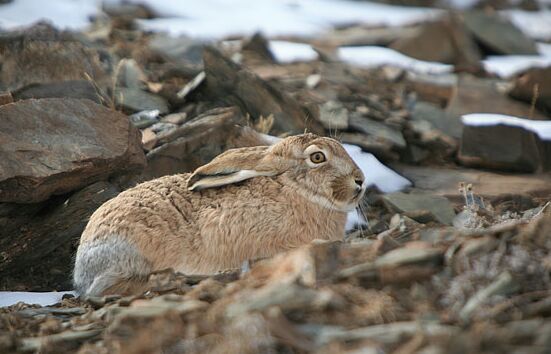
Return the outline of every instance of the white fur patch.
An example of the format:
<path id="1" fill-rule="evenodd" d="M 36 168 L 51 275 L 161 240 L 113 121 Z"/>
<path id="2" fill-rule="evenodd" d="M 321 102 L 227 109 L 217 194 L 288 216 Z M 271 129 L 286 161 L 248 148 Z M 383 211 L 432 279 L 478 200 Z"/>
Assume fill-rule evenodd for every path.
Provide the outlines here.
<path id="1" fill-rule="evenodd" d="M 262 176 L 271 176 L 275 174 L 274 172 L 260 172 L 253 170 L 242 170 L 235 173 L 227 175 L 221 176 L 205 176 L 188 188 L 191 191 L 217 187 L 235 183 L 255 177 Z"/>

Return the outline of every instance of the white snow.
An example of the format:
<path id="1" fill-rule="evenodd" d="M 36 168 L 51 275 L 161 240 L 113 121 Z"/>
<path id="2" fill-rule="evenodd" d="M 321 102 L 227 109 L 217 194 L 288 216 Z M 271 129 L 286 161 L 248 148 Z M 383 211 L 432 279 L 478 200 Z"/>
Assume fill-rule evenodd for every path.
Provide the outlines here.
<path id="1" fill-rule="evenodd" d="M 344 144 L 343 145 L 345 149 L 362 171 L 366 179 L 367 186 L 374 185 L 383 192 L 390 193 L 399 191 L 410 185 L 410 181 L 400 175 L 384 165 L 372 154 L 362 151 L 360 147 L 354 145 Z"/>
<path id="2" fill-rule="evenodd" d="M 520 118 L 516 117 L 497 114 L 477 113 L 473 114 L 469 114 L 461 117 L 463 124 L 471 126 L 481 126 L 504 125 L 519 127 L 534 132 L 543 140 L 551 141 L 551 121 L 539 121 Z"/>
<path id="3" fill-rule="evenodd" d="M 147 5 L 159 18 L 138 21 L 144 29 L 178 35 L 187 35 L 200 38 L 217 39 L 234 35 L 249 35 L 261 30 L 267 36 L 290 35 L 310 36 L 325 31 L 335 25 L 344 25 L 354 23 L 361 23 L 373 26 L 397 26 L 406 25 L 434 18 L 442 12 L 436 9 L 407 7 L 347 0 L 212 0 L 190 1 L 158 0 L 131 0 L 127 2 Z M 46 3 L 42 0 L 18 0 L 6 5 L 0 5 L 0 25 L 8 29 L 20 26 L 26 26 L 40 19 L 48 19 L 60 28 L 82 29 L 89 24 L 88 18 L 100 13 L 101 0 L 55 0 Z M 105 0 L 104 3 L 117 3 L 124 0 Z"/>
<path id="4" fill-rule="evenodd" d="M 269 42 L 269 48 L 278 63 L 287 63 L 301 61 L 311 61 L 317 59 L 318 55 L 311 45 L 307 44 L 284 41 L 277 41 L 273 40 Z"/>
<path id="5" fill-rule="evenodd" d="M 37 304 L 43 306 L 48 306 L 60 302 L 64 294 L 70 294 L 75 295 L 75 293 L 71 291 L 59 292 L 18 292 L 0 291 L 0 307 L 4 307 L 8 306 L 13 305 L 19 302 L 23 302 L 29 304 Z"/>
<path id="6" fill-rule="evenodd" d="M 551 45 L 544 43 L 537 43 L 538 50 L 541 55 L 519 55 L 497 56 L 490 56 L 482 61 L 485 70 L 502 78 L 508 78 L 534 67 L 544 67 L 551 66 Z"/>
<path id="7" fill-rule="evenodd" d="M 386 193 L 397 192 L 412 184 L 410 181 L 400 175 L 384 165 L 373 155 L 362 151 L 360 147 L 354 145 L 344 144 L 343 145 L 345 149 L 362 171 L 365 177 L 367 186 L 375 185 L 377 188 Z M 367 223 L 358 213 L 357 211 L 352 211 L 347 214 L 346 230 L 350 230 L 356 225 L 366 225 Z"/>
<path id="8" fill-rule="evenodd" d="M 0 28 L 9 30 L 24 26 L 27 26 L 40 20 L 47 20 L 59 28 L 64 29 L 82 29 L 88 26 L 90 22 L 89 17 L 97 14 L 99 10 L 98 2 L 94 0 L 58 0 L 45 2 L 41 0 L 17 0 L 7 4 L 0 5 Z"/>
<path id="9" fill-rule="evenodd" d="M 505 10 L 501 12 L 507 17 L 522 31 L 531 38 L 538 40 L 551 40 L 551 10 L 541 10 L 537 12 L 532 12 L 515 9 L 513 10 Z"/>
<path id="10" fill-rule="evenodd" d="M 347 0 L 234 0 L 205 0 L 190 2 L 179 2 L 171 0 L 132 0 L 132 2 L 145 4 L 161 17 L 153 19 L 140 21 L 140 25 L 147 30 L 167 32 L 172 35 L 186 34 L 193 37 L 213 39 L 237 35 L 249 35 L 261 30 L 268 37 L 290 35 L 311 36 L 327 30 L 333 26 L 357 23 L 374 26 L 397 26 L 406 25 L 434 18 L 442 12 L 434 9 L 396 6 L 366 2 L 359 2 Z"/>
<path id="11" fill-rule="evenodd" d="M 369 68 L 374 68 L 387 65 L 394 66 L 420 73 L 429 74 L 442 74 L 451 72 L 454 66 L 435 62 L 431 62 L 414 59 L 390 48 L 375 46 L 357 46 L 355 47 L 342 47 L 338 49 L 338 55 L 340 59 L 351 64 Z"/>

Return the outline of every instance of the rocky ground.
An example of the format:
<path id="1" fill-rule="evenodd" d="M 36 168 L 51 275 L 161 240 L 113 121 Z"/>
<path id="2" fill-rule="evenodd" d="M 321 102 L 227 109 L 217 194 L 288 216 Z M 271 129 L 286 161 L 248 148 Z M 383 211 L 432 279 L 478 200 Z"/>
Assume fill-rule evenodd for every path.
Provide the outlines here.
<path id="1" fill-rule="evenodd" d="M 105 8 L 109 16 L 97 19 L 90 31 L 64 32 L 44 23 L 0 35 L 0 290 L 38 291 L 69 290 L 72 260 L 80 234 L 92 212 L 102 203 L 139 182 L 168 174 L 192 171 L 226 149 L 260 144 L 258 132 L 281 136 L 309 131 L 358 145 L 413 183 L 403 191 L 371 186 L 361 207 L 368 224 L 354 227 L 341 242 L 311 244 L 272 259 L 252 260 L 248 269 L 233 269 L 213 276 L 187 276 L 166 270 L 150 276 L 151 290 L 139 296 L 80 299 L 68 296 L 55 306 L 43 307 L 21 303 L 0 309 L 0 352 L 159 353 L 195 352 L 252 353 L 260 352 L 375 353 L 543 353 L 551 351 L 551 139 L 518 125 L 462 125 L 461 116 L 471 113 L 498 113 L 544 122 L 551 117 L 551 66 L 524 70 L 504 79 L 481 65 L 488 56 L 535 54 L 538 44 L 492 10 L 511 7 L 504 2 L 483 1 L 477 6 L 486 11 L 452 12 L 433 21 L 392 28 L 374 28 L 357 25 L 336 28 L 322 37 L 300 39 L 315 48 L 315 59 L 287 60 L 280 58 L 273 42 L 260 34 L 206 43 L 202 41 L 147 32 L 138 27 L 135 20 L 155 17 L 149 8 L 131 5 Z M 451 71 L 439 74 L 413 67 L 386 66 L 367 68 L 342 60 L 342 46 L 375 45 L 391 48 L 416 59 L 450 65 Z M 524 0 L 514 6 L 538 8 L 544 4 Z"/>

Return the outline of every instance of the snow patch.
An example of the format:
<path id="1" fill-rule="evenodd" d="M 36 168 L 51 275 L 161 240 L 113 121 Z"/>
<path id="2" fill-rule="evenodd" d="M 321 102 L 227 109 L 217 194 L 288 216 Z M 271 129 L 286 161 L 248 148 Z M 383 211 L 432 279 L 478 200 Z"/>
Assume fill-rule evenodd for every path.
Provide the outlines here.
<path id="1" fill-rule="evenodd" d="M 489 56 L 484 60 L 482 62 L 485 70 L 502 78 L 509 78 L 515 75 L 523 72 L 531 68 L 536 68 L 551 66 L 551 44 L 537 43 L 538 50 L 541 55 L 519 55 L 497 56 Z"/>
<path id="2" fill-rule="evenodd" d="M 317 59 L 318 55 L 316 51 L 308 44 L 299 43 L 284 41 L 269 41 L 269 48 L 278 63 L 287 63 L 301 61 L 311 61 Z"/>
<path id="3" fill-rule="evenodd" d="M 380 162 L 373 154 L 364 152 L 360 147 L 353 145 L 343 144 L 344 148 L 363 172 L 368 186 L 374 185 L 383 192 L 390 193 L 399 191 L 410 185 L 411 185 L 410 181 L 400 175 Z"/>
<path id="4" fill-rule="evenodd" d="M 497 114 L 475 113 L 477 114 L 469 114 L 461 117 L 463 124 L 471 126 L 482 126 L 505 125 L 522 128 L 534 132 L 543 140 L 551 141 L 551 121 L 539 121 L 520 118 L 516 117 Z"/>
<path id="5" fill-rule="evenodd" d="M 58 292 L 18 292 L 0 291 L 0 307 L 4 307 L 13 305 L 19 302 L 22 302 L 28 304 L 35 304 L 43 306 L 47 306 L 52 305 L 61 301 L 63 295 L 67 294 L 71 294 L 76 296 L 76 293 L 72 291 Z"/>
<path id="6" fill-rule="evenodd" d="M 551 40 L 551 11 L 546 9 L 535 12 L 526 11 L 516 9 L 512 10 L 505 10 L 501 12 L 513 22 L 520 30 L 530 37 L 537 40 Z"/>
<path id="7" fill-rule="evenodd" d="M 342 47 L 338 49 L 338 55 L 340 59 L 348 63 L 368 68 L 374 68 L 387 65 L 399 67 L 408 70 L 419 73 L 430 74 L 442 74 L 451 72 L 454 66 L 435 62 L 431 62 L 419 60 L 405 55 L 395 50 L 389 48 L 376 46 L 357 46 L 355 47 Z"/>
<path id="8" fill-rule="evenodd" d="M 90 23 L 90 17 L 99 14 L 99 2 L 95 0 L 62 0 L 50 1 L 46 3 L 40 0 L 17 0 L 6 4 L 0 5 L 0 28 L 6 30 L 10 30 L 30 25 L 41 20 L 45 20 L 50 22 L 58 28 L 76 30 L 86 28 Z"/>
<path id="9" fill-rule="evenodd" d="M 384 165 L 373 155 L 362 151 L 360 147 L 353 145 L 343 144 L 344 148 L 362 171 L 365 177 L 367 186 L 375 185 L 377 188 L 386 193 L 397 192 L 412 184 L 410 181 L 400 175 Z M 357 211 L 352 211 L 347 214 L 346 231 L 350 230 L 358 225 L 367 225 L 367 221 L 362 218 Z"/>
<path id="10" fill-rule="evenodd" d="M 409 7 L 345 0 L 235 0 L 231 1 L 217 0 L 206 0 L 191 2 L 179 2 L 171 0 L 131 0 L 131 2 L 144 4 L 154 11 L 160 18 L 138 21 L 143 29 L 166 32 L 172 35 L 187 35 L 200 38 L 222 38 L 234 35 L 250 35 L 259 31 L 270 37 L 290 35 L 311 36 L 327 30 L 333 26 L 357 23 L 374 26 L 401 26 L 436 18 L 442 11 L 434 9 Z"/>

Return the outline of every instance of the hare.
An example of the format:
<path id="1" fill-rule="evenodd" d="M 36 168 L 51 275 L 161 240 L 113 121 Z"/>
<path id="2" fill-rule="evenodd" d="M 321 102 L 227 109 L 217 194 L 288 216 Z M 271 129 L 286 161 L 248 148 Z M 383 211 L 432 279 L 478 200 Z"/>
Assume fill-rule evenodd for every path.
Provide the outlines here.
<path id="1" fill-rule="evenodd" d="M 104 204 L 93 213 L 81 237 L 75 260 L 74 285 L 81 295 L 127 294 L 142 291 L 149 274 L 153 271 L 169 268 L 187 274 L 210 274 L 222 270 L 239 267 L 245 260 L 269 256 L 310 242 L 316 239 L 335 240 L 343 238 L 347 212 L 355 208 L 365 192 L 364 175 L 337 140 L 311 134 L 287 137 L 271 146 L 246 147 L 226 151 L 192 173 L 167 176 L 143 183 L 121 193 Z"/>

